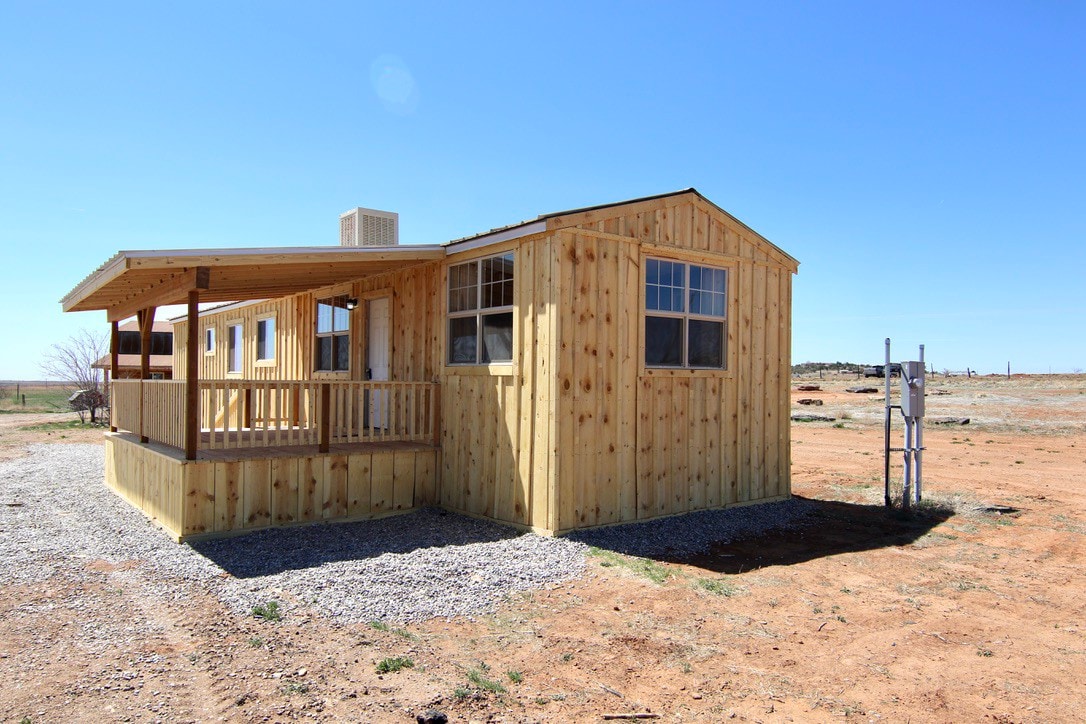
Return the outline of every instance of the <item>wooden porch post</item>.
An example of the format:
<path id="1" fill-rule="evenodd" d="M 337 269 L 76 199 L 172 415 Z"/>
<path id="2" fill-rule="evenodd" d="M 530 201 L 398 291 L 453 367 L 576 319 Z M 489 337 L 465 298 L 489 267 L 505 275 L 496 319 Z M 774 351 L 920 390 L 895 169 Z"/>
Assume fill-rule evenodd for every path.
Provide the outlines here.
<path id="1" fill-rule="evenodd" d="M 137 316 L 139 325 L 140 337 L 140 359 L 141 379 L 145 380 L 150 379 L 150 366 L 149 361 L 151 342 L 151 337 L 156 307 L 152 306 L 138 312 Z"/>
<path id="2" fill-rule="evenodd" d="M 140 310 L 137 314 L 140 336 L 140 377 L 141 381 L 140 390 L 140 442 L 145 444 L 149 442 L 149 437 L 144 434 L 144 418 L 147 411 L 144 408 L 143 381 L 150 379 L 150 366 L 149 361 L 151 341 L 151 336 L 156 308 L 151 306 Z"/>
<path id="3" fill-rule="evenodd" d="M 112 381 L 117 379 L 119 363 L 119 324 L 116 320 L 111 323 L 110 348 L 110 367 L 107 380 L 106 389 L 110 406 L 110 432 L 117 432 L 117 427 L 112 424 L 113 420 L 113 398 L 111 384 Z"/>
<path id="4" fill-rule="evenodd" d="M 432 443 L 434 447 L 441 447 L 442 441 L 441 393 L 441 386 L 431 387 L 430 393 L 431 397 Z"/>
<path id="5" fill-rule="evenodd" d="M 196 288 L 188 292 L 186 355 L 186 380 L 185 429 L 184 434 L 186 459 L 195 460 L 197 456 L 199 428 L 199 311 L 198 306 L 199 292 Z"/>
<path id="6" fill-rule="evenodd" d="M 329 453 L 331 425 L 330 383 L 325 382 L 320 385 L 320 402 L 319 419 L 318 442 L 318 451 L 321 453 Z"/>

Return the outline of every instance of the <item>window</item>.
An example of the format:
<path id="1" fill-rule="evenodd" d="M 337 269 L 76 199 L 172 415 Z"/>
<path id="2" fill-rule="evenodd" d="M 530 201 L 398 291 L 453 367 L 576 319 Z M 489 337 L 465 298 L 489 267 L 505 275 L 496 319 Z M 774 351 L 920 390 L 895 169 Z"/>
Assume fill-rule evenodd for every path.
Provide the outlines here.
<path id="1" fill-rule="evenodd" d="M 149 355 L 173 355 L 173 332 L 151 332 Z M 118 354 L 133 354 L 137 355 L 141 353 L 141 336 L 139 331 L 120 331 L 118 337 Z"/>
<path id="2" fill-rule="evenodd" d="M 173 351 L 173 336 L 172 332 L 152 332 L 151 337 L 150 354 L 155 355 L 172 355 Z"/>
<path id="3" fill-rule="evenodd" d="M 228 326 L 228 346 L 227 371 L 231 373 L 240 373 L 242 369 L 243 334 L 243 328 L 241 324 L 236 324 Z"/>
<path id="4" fill-rule="evenodd" d="M 215 350 L 215 331 L 214 327 L 209 327 L 205 329 L 205 354 L 214 354 Z"/>
<path id="5" fill-rule="evenodd" d="M 645 365 L 652 367 L 674 367 L 724 369 L 726 364 L 727 271 L 723 269 L 650 258 L 646 265 L 645 304 Z"/>
<path id="6" fill-rule="evenodd" d="M 138 331 L 121 331 L 118 335 L 118 354 L 140 354 L 140 349 L 141 345 L 140 334 Z"/>
<path id="7" fill-rule="evenodd" d="M 271 361 L 275 359 L 276 334 L 275 329 L 275 318 L 272 317 L 257 320 L 257 361 Z"/>
<path id="8" fill-rule="evenodd" d="M 347 294 L 317 300 L 316 358 L 316 371 L 349 371 L 349 311 L 347 305 Z"/>
<path id="9" fill-rule="evenodd" d="M 507 363 L 512 361 L 513 335 L 513 308 L 514 254 L 510 253 L 472 261 L 450 267 L 448 286 L 448 364 L 476 364 Z"/>

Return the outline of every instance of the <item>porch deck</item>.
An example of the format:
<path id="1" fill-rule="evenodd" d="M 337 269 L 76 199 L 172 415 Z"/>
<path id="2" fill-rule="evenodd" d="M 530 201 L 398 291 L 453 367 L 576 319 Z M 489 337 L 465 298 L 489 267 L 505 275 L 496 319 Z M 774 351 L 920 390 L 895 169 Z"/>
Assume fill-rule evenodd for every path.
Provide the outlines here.
<path id="1" fill-rule="evenodd" d="M 184 451 L 179 448 L 153 441 L 141 443 L 138 435 L 123 430 L 109 434 L 140 445 L 161 455 L 189 463 L 202 461 L 235 462 L 246 460 L 269 460 L 279 458 L 298 458 L 321 454 L 318 444 L 303 444 L 271 446 L 263 442 L 262 430 L 231 432 L 233 443 L 229 448 L 210 449 L 202 446 L 195 461 L 186 461 Z M 439 449 L 432 444 L 423 442 L 378 440 L 374 441 L 359 441 L 347 443 L 329 443 L 328 455 L 374 454 Z M 206 443 L 211 435 L 210 431 L 202 431 L 202 439 Z"/>
<path id="2" fill-rule="evenodd" d="M 167 530 L 178 541 L 210 535 L 322 521 L 327 522 L 374 518 L 437 503 L 440 450 L 431 443 L 414 441 L 359 441 L 328 444 L 327 452 L 321 452 L 319 444 L 302 444 L 262 447 L 245 445 L 248 441 L 260 445 L 244 431 L 235 431 L 237 447 L 199 450 L 196 460 L 187 460 L 182 449 L 159 442 L 141 443 L 138 435 L 121 431 L 106 435 L 106 481 L 108 486 Z"/>

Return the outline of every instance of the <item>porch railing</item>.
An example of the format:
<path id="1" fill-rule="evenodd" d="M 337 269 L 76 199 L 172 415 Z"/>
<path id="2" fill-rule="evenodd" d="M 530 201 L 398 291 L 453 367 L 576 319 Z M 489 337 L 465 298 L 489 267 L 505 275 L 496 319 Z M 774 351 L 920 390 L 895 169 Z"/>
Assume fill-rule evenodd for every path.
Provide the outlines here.
<path id="1" fill-rule="evenodd" d="M 177 447 L 184 447 L 185 388 L 184 381 L 166 380 L 116 380 L 112 383 L 111 400 L 111 426 L 128 430 L 150 440 Z"/>
<path id="2" fill-rule="evenodd" d="M 408 441 L 437 443 L 439 384 L 426 382 L 234 380 L 200 380 L 197 415 L 200 429 L 198 449 L 220 449 L 312 445 L 326 451 L 329 444 L 376 441 Z M 117 380 L 113 382 L 111 425 L 160 443 L 183 448 L 185 423 L 185 381 Z"/>

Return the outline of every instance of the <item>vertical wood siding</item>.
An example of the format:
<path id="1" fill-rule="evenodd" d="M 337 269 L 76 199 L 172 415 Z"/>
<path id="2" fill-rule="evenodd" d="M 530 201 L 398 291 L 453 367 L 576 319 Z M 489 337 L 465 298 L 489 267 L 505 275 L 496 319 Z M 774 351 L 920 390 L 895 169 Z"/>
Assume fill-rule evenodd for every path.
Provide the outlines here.
<path id="1" fill-rule="evenodd" d="M 259 380 L 302 380 L 331 375 L 314 373 L 314 362 L 316 301 L 331 292 L 304 293 L 218 311 L 213 309 L 200 314 L 200 379 L 224 379 L 229 376 Z M 441 326 L 439 318 L 441 263 L 427 263 L 351 282 L 342 291 L 361 300 L 350 316 L 351 371 L 346 376 L 350 379 L 363 379 L 365 367 L 366 298 L 388 294 L 393 332 L 390 342 L 391 379 L 402 381 L 435 381 L 440 371 Z M 257 361 L 257 321 L 268 316 L 276 318 L 276 348 L 274 361 Z M 243 327 L 243 356 L 241 373 L 228 374 L 227 334 L 229 326 L 240 323 Z M 184 374 L 187 351 L 184 344 L 188 321 L 175 322 L 174 368 L 179 378 Z M 215 329 L 215 351 L 209 355 L 203 350 L 207 328 Z"/>
<path id="2" fill-rule="evenodd" d="M 180 539 L 197 535 L 312 522 L 370 518 L 436 503 L 437 450 L 424 448 L 385 450 L 361 453 L 243 459 L 187 461 L 168 456 L 120 436 L 106 436 L 106 481 L 108 486 Z"/>
<path id="3" fill-rule="evenodd" d="M 653 517 L 789 495 L 790 489 L 789 381 L 792 263 L 739 223 L 698 200 L 672 198 L 611 218 L 590 220 L 579 227 L 557 232 L 558 286 L 557 399 L 557 531 Z M 643 300 L 640 266 L 649 255 L 729 268 L 728 370 L 722 372 L 643 370 Z"/>
<path id="4" fill-rule="evenodd" d="M 789 389 L 792 261 L 734 218 L 688 194 L 589 213 L 572 228 L 561 229 L 351 283 L 352 294 L 363 300 L 386 293 L 392 301 L 391 379 L 441 382 L 441 453 L 426 460 L 435 467 L 424 496 L 449 508 L 552 531 L 642 519 L 788 495 L 790 491 Z M 721 372 L 644 370 L 642 265 L 646 256 L 670 257 L 729 268 L 728 370 Z M 498 369 L 448 367 L 444 363 L 445 273 L 449 265 L 510 249 L 516 253 L 514 364 Z M 308 293 L 245 308 L 203 315 L 201 325 L 215 325 L 217 352 L 202 359 L 202 377 L 225 377 L 226 324 L 241 316 L 246 330 L 244 378 L 311 379 L 315 294 Z M 304 518 L 326 508 L 349 511 L 374 506 L 373 500 L 397 502 L 396 461 L 371 460 L 365 475 L 348 460 L 344 502 L 338 469 L 324 492 L 313 487 L 314 475 L 302 461 L 295 472 L 272 463 L 267 476 L 285 489 L 247 514 L 217 496 L 218 515 L 243 523 L 248 515 Z M 272 310 L 277 314 L 277 361 L 272 367 L 255 367 L 255 320 Z M 362 379 L 365 334 L 365 303 L 352 315 L 352 379 Z M 184 370 L 184 345 L 176 345 L 175 369 Z M 182 323 L 174 338 L 185 339 Z"/>
<path id="5" fill-rule="evenodd" d="M 152 519 L 157 521 L 177 537 L 183 527 L 184 505 L 182 478 L 182 465 L 177 461 L 137 443 L 127 441 L 108 435 L 105 442 L 105 479 L 108 486 L 131 504 L 140 509 Z"/>
<path id="6" fill-rule="evenodd" d="M 550 282 L 555 262 L 550 237 L 532 237 L 512 245 L 515 253 L 514 356 L 512 364 L 493 368 L 444 366 L 442 378 L 442 409 L 443 413 L 441 503 L 448 508 L 516 524 L 551 529 L 553 491 L 549 484 L 553 474 L 551 387 L 553 380 L 551 356 L 547 352 L 555 337 L 553 330 L 556 320 Z M 451 258 L 450 265 L 499 252 L 493 248 Z M 439 283 L 440 319 L 439 339 L 443 339 L 445 281 Z"/>

